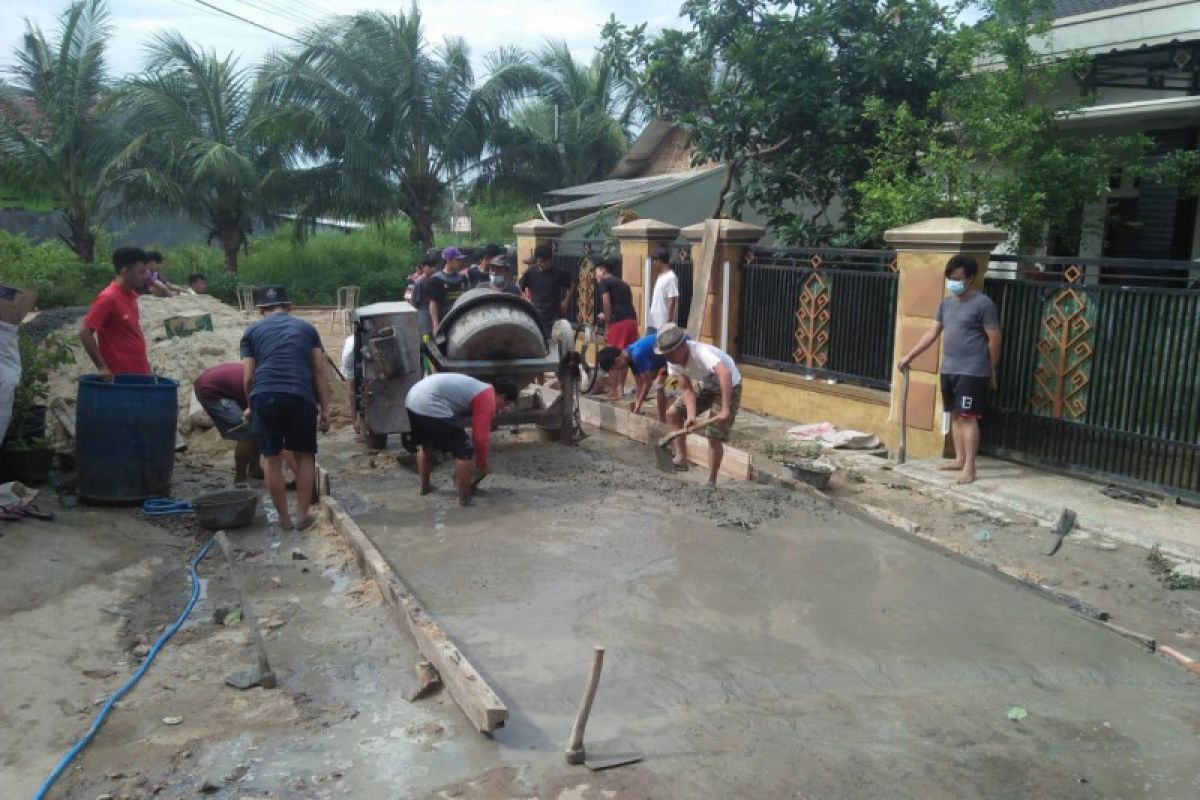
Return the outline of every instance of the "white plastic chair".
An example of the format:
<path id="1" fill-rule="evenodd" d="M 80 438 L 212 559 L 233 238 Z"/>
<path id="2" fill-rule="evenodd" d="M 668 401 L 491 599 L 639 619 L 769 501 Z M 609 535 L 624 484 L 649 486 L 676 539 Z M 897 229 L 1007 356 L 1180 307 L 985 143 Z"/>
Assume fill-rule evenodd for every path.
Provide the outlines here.
<path id="1" fill-rule="evenodd" d="M 336 294 L 336 306 L 333 313 L 332 328 L 335 332 L 347 333 L 350 328 L 350 320 L 352 311 L 357 307 L 360 287 L 356 286 L 344 286 L 338 288 Z"/>
<path id="2" fill-rule="evenodd" d="M 255 295 L 257 288 L 256 286 L 244 284 L 238 284 L 236 287 L 237 300 L 239 309 L 244 316 L 252 316 L 255 309 Z"/>

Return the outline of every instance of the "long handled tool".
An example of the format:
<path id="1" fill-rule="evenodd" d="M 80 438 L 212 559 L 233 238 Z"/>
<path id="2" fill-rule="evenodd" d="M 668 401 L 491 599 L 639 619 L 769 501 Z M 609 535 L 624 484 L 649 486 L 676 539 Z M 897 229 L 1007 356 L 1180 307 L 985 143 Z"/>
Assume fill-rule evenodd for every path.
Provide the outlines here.
<path id="1" fill-rule="evenodd" d="M 900 412 L 900 428 L 897 457 L 897 464 L 904 464 L 906 460 L 907 418 L 907 403 L 909 391 L 909 377 L 910 369 L 907 365 L 900 368 L 902 380 Z"/>
<path id="2" fill-rule="evenodd" d="M 674 459 L 669 446 L 675 439 L 697 431 L 717 421 L 713 415 L 689 428 L 680 429 L 660 438 L 656 444 L 655 450 L 656 464 L 659 469 L 666 472 L 671 472 L 675 471 Z"/>
<path id="3" fill-rule="evenodd" d="M 226 682 L 238 689 L 246 689 L 256 685 L 269 689 L 277 687 L 277 679 L 270 666 L 260 631 L 243 584 L 236 568 L 233 554 L 224 531 L 218 531 L 214 537 L 219 545 L 230 568 L 232 582 L 239 594 L 242 616 L 247 623 L 256 647 L 258 659 L 258 670 L 252 669 L 234 673 L 226 677 Z"/>
<path id="4" fill-rule="evenodd" d="M 577 713 L 566 752 L 566 761 L 573 765 L 583 764 L 596 771 L 637 762 L 643 759 L 641 752 L 627 742 L 621 741 L 608 742 L 597 745 L 600 755 L 590 755 L 586 753 L 583 741 L 586 726 L 597 691 L 606 648 L 597 645 L 594 649 L 592 662 L 580 707 Z"/>

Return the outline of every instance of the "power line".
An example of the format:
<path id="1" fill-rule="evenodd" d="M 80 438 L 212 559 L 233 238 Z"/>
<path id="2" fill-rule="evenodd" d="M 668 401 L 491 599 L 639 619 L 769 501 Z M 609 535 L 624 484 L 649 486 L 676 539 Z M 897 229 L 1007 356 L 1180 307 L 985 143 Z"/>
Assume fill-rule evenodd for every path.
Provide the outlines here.
<path id="1" fill-rule="evenodd" d="M 269 0 L 262 0 L 258 3 L 251 0 L 238 0 L 243 4 L 269 15 L 282 17 L 303 26 L 312 26 L 314 21 L 283 5 L 278 2 L 269 2 Z"/>
<path id="2" fill-rule="evenodd" d="M 301 45 L 305 45 L 305 42 L 288 34 L 286 34 L 254 21 L 228 10 L 221 8 L 210 3 L 205 0 L 192 0 L 192 2 L 221 14 L 229 17 L 256 28 L 275 35 Z"/>

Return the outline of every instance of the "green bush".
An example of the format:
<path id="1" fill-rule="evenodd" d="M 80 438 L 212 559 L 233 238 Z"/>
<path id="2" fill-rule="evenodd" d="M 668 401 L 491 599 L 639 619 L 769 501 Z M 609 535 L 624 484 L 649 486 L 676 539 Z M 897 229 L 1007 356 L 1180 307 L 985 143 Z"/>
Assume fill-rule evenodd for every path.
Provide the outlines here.
<path id="1" fill-rule="evenodd" d="M 106 253 L 103 262 L 99 260 L 92 264 L 83 264 L 69 248 L 60 242 L 33 243 L 24 237 L 0 231 L 0 282 L 37 292 L 38 296 L 37 307 L 42 309 L 56 307 L 89 305 L 94 297 L 113 277 Z"/>

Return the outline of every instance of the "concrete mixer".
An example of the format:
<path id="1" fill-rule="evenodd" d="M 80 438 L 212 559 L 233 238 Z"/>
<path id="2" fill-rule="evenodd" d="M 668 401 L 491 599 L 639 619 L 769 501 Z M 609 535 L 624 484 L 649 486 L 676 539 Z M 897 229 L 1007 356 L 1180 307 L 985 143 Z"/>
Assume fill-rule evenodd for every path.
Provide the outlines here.
<path id="1" fill-rule="evenodd" d="M 464 373 L 485 381 L 501 377 L 513 379 L 521 389 L 549 371 L 558 374 L 561 392 L 551 406 L 542 406 L 542 394 L 523 394 L 519 406 L 496 417 L 496 427 L 531 423 L 565 444 L 575 444 L 582 435 L 578 419 L 578 353 L 573 349 L 574 333 L 569 323 L 562 322 L 548 344 L 543 339 L 536 310 L 525 298 L 479 287 L 464 294 L 442 320 L 436 337 L 422 344 L 415 309 L 407 303 L 383 303 L 362 307 L 354 311 L 354 378 L 356 407 L 362 418 L 369 449 L 384 449 L 388 435 L 410 430 L 404 401 L 410 388 L 422 377 L 422 353 L 435 371 Z"/>

